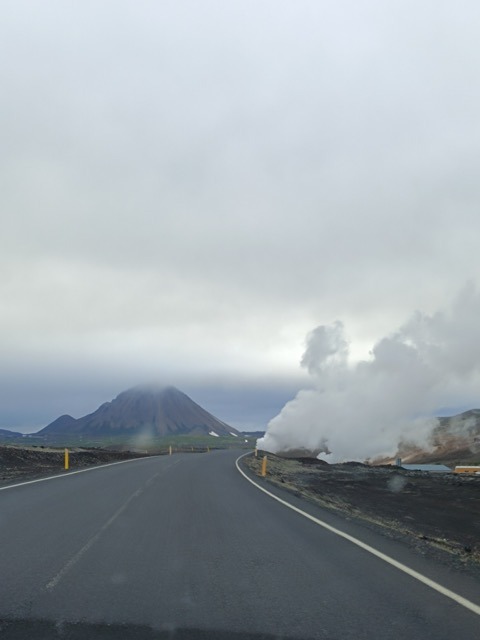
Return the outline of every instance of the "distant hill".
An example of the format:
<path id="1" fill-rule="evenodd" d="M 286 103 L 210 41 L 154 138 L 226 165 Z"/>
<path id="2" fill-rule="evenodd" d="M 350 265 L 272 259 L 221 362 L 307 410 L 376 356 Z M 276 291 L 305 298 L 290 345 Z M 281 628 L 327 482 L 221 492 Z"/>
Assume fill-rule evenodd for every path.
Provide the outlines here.
<path id="1" fill-rule="evenodd" d="M 74 429 L 74 425 L 76 425 L 78 421 L 71 416 L 67 414 L 61 416 L 55 420 L 46 427 L 50 433 L 65 433 L 69 432 Z M 45 431 L 45 428 L 41 431 L 37 433 L 41 433 Z"/>
<path id="2" fill-rule="evenodd" d="M 105 436 L 146 434 L 160 436 L 183 434 L 227 436 L 232 435 L 237 436 L 241 433 L 209 413 L 185 394 L 174 387 L 161 388 L 153 386 L 139 386 L 120 393 L 113 401 L 104 403 L 94 412 L 78 419 L 64 414 L 37 433 L 41 436 L 74 435 Z"/>
<path id="3" fill-rule="evenodd" d="M 0 429 L 0 437 L 3 441 L 3 439 L 12 438 L 18 438 L 23 437 L 23 434 L 19 432 L 15 432 L 10 430 L 4 429 Z"/>

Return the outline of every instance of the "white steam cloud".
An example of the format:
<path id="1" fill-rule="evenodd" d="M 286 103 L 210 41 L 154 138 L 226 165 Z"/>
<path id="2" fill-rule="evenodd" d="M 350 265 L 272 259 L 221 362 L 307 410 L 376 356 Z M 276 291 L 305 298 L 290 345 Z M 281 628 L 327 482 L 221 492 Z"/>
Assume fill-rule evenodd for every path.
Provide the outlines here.
<path id="1" fill-rule="evenodd" d="M 349 362 L 349 346 L 343 324 L 338 321 L 329 326 L 319 326 L 309 334 L 301 364 L 312 376 L 312 388 L 300 391 L 268 425 L 266 435 L 258 441 L 258 447 L 271 452 L 278 452 L 304 448 L 317 453 L 331 461 L 357 460 L 394 455 L 400 443 L 411 443 L 429 449 L 431 432 L 437 421 L 432 417 L 441 407 L 458 405 L 480 400 L 480 296 L 474 285 L 468 285 L 447 309 L 431 315 L 417 312 L 395 332 L 379 340 L 373 348 L 370 359 L 353 364 Z"/>

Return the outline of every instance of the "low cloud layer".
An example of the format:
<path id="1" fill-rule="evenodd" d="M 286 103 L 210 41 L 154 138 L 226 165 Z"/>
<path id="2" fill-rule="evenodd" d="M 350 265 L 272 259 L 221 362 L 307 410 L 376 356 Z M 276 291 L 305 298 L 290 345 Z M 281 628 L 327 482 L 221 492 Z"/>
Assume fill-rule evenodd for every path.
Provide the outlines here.
<path id="1" fill-rule="evenodd" d="M 467 286 L 448 307 L 433 314 L 416 312 L 399 328 L 376 342 L 369 359 L 354 363 L 349 362 L 349 346 L 345 327 L 338 321 L 328 326 L 318 326 L 309 335 L 301 363 L 311 376 L 312 388 L 300 391 L 269 424 L 266 436 L 257 443 L 259 447 L 274 452 L 303 448 L 318 452 L 329 461 L 350 459 L 361 460 L 387 455 L 394 455 L 400 443 L 413 443 L 429 448 L 429 435 L 437 422 L 433 416 L 444 407 L 470 402 L 478 406 L 480 402 L 478 387 L 480 368 L 480 293 L 472 286 Z"/>

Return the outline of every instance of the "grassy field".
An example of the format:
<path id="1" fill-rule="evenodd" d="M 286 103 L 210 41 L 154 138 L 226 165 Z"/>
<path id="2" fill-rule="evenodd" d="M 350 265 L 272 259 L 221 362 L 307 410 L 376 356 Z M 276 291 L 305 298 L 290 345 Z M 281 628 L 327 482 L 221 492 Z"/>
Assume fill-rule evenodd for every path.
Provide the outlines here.
<path id="1" fill-rule="evenodd" d="M 234 437 L 230 436 L 220 437 L 205 435 L 179 435 L 160 437 L 147 437 L 143 436 L 133 437 L 120 436 L 108 437 L 91 437 L 74 435 L 70 437 L 66 436 L 45 438 L 30 436 L 15 439 L 9 438 L 0 443 L 28 447 L 44 448 L 48 447 L 95 448 L 136 451 L 148 453 L 163 452 L 171 446 L 174 451 L 198 451 L 210 449 L 224 449 L 228 448 L 243 449 L 251 449 L 255 447 L 256 437 Z"/>

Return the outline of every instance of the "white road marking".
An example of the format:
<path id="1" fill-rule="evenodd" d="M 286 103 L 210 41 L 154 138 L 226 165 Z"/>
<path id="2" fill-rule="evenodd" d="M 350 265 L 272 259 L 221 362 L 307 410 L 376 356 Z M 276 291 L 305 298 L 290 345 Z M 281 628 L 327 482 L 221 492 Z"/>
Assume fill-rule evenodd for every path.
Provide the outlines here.
<path id="1" fill-rule="evenodd" d="M 78 551 L 46 585 L 46 590 L 52 590 L 66 574 L 81 558 L 93 545 L 98 540 L 101 535 L 125 510 L 133 499 L 139 496 L 143 491 L 143 489 L 137 489 L 125 502 L 99 530 L 95 535 L 91 537 L 89 541 Z"/>
<path id="2" fill-rule="evenodd" d="M 158 472 L 144 483 L 144 487 L 136 490 L 123 504 L 102 526 L 87 542 L 80 550 L 71 557 L 61 569 L 44 587 L 49 591 L 55 588 L 62 579 L 82 557 L 125 510 L 133 499 L 141 495 L 146 487 L 150 486 L 154 479 L 161 474 Z M 177 459 L 162 471 L 169 470 L 181 461 Z"/>
<path id="3" fill-rule="evenodd" d="M 5 486 L 0 488 L 0 492 L 1 491 L 44 481 L 58 479 L 85 472 L 125 463 L 134 462 L 139 460 L 143 460 L 157 457 L 161 456 L 144 456 L 144 457 L 129 459 L 106 464 L 102 465 L 94 466 L 87 468 L 53 476 L 46 477 Z"/>
<path id="4" fill-rule="evenodd" d="M 255 482 L 239 467 L 239 460 L 244 457 L 252 454 L 248 452 L 238 457 L 236 463 L 237 470 L 252 484 L 257 488 L 272 498 L 318 525 L 356 545 L 366 551 L 436 591 L 447 597 L 476 614 L 480 616 L 480 606 L 472 602 L 398 561 L 379 551 L 373 547 L 350 535 L 309 514 L 272 493 Z"/>

